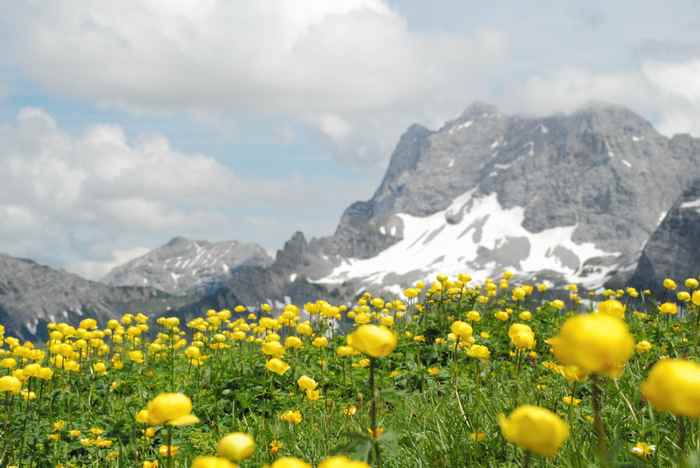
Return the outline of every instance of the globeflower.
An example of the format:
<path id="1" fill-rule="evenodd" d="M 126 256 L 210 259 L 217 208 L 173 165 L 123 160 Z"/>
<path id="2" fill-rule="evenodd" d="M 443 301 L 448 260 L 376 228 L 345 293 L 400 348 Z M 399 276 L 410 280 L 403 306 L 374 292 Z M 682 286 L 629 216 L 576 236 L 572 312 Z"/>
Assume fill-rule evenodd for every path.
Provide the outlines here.
<path id="1" fill-rule="evenodd" d="M 212 456 L 199 456 L 194 459 L 192 463 L 191 468 L 235 468 L 238 466 L 233 464 L 227 460 L 223 458 Z M 153 466 L 157 468 L 157 464 Z"/>
<path id="2" fill-rule="evenodd" d="M 474 344 L 467 351 L 467 355 L 470 357 L 482 360 L 488 360 L 490 357 L 490 351 L 487 347 L 482 345 Z"/>
<path id="3" fill-rule="evenodd" d="M 304 461 L 294 457 L 282 457 L 273 462 L 270 468 L 312 468 L 312 466 Z"/>
<path id="4" fill-rule="evenodd" d="M 620 319 L 604 314 L 588 314 L 575 316 L 566 320 L 557 336 L 548 340 L 557 359 L 565 365 L 575 365 L 585 372 L 601 374 L 612 377 L 616 377 L 620 375 L 626 363 L 633 353 L 634 349 L 634 339 L 629 333 L 627 325 Z"/>
<path id="5" fill-rule="evenodd" d="M 256 445 L 253 437 L 246 433 L 236 432 L 227 435 L 220 440 L 217 446 L 217 453 L 222 456 L 230 460 L 238 462 L 248 458 L 253 454 Z"/>
<path id="6" fill-rule="evenodd" d="M 173 426 L 181 426 L 194 424 L 200 421 L 192 412 L 192 404 L 190 398 L 183 394 L 179 393 L 161 393 L 149 402 L 146 408 L 148 423 L 152 425 L 156 425 L 165 424 Z M 141 418 L 144 414 L 140 412 Z"/>
<path id="7" fill-rule="evenodd" d="M 305 375 L 302 375 L 297 381 L 298 385 L 302 390 L 306 391 L 310 390 L 314 390 L 317 388 L 318 384 L 314 379 Z"/>
<path id="8" fill-rule="evenodd" d="M 644 353 L 648 352 L 652 349 L 652 345 L 649 341 L 645 340 L 642 340 L 636 344 L 635 349 L 637 353 Z"/>
<path id="9" fill-rule="evenodd" d="M 294 424 L 299 424 L 303 420 L 302 415 L 300 411 L 296 410 L 288 410 L 281 414 L 279 417 L 280 420 Z"/>
<path id="10" fill-rule="evenodd" d="M 624 319 L 625 313 L 625 307 L 620 301 L 613 299 L 609 299 L 598 304 L 597 312 L 603 314 L 609 315 L 620 319 Z"/>
<path id="11" fill-rule="evenodd" d="M 392 331 L 385 327 L 374 325 L 362 325 L 347 337 L 348 344 L 357 350 L 374 358 L 384 357 L 390 354 L 397 347 L 397 337 Z"/>
<path id="12" fill-rule="evenodd" d="M 465 340 L 469 339 L 472 335 L 473 331 L 472 327 L 468 324 L 462 321 L 454 321 L 451 326 L 451 331 L 461 340 Z"/>
<path id="13" fill-rule="evenodd" d="M 641 385 L 642 396 L 652 404 L 657 410 L 670 412 L 678 416 L 700 417 L 700 364 L 691 361 L 680 359 L 663 359 L 654 365 L 645 381 Z"/>
<path id="14" fill-rule="evenodd" d="M 534 332 L 532 330 L 528 325 L 516 323 L 509 328 L 508 334 L 513 344 L 519 349 L 530 349 L 534 347 L 536 343 Z"/>
<path id="15" fill-rule="evenodd" d="M 506 440 L 532 452 L 541 455 L 551 457 L 555 455 L 569 436 L 569 426 L 553 412 L 544 408 L 530 405 L 524 405 L 517 408 L 507 417 L 500 415 L 498 421 L 502 434 Z"/>
<path id="16" fill-rule="evenodd" d="M 669 302 L 665 302 L 659 306 L 659 310 L 661 314 L 668 315 L 673 315 L 677 314 L 678 310 L 677 304 L 675 303 Z"/>
<path id="17" fill-rule="evenodd" d="M 20 392 L 22 384 L 20 380 L 13 376 L 4 376 L 0 378 L 0 392 L 8 392 L 13 394 L 17 394 Z"/>
<path id="18" fill-rule="evenodd" d="M 290 367 L 287 363 L 278 358 L 273 358 L 268 360 L 266 364 L 266 368 L 270 371 L 275 373 L 279 375 L 282 375 L 288 371 Z"/>
<path id="19" fill-rule="evenodd" d="M 665 289 L 670 290 L 674 290 L 678 287 L 677 286 L 676 282 L 672 279 L 668 278 L 665 278 L 662 284 Z"/>
<path id="20" fill-rule="evenodd" d="M 351 459 L 345 456 L 333 456 L 323 460 L 318 466 L 318 468 L 370 468 L 370 465 L 365 462 Z"/>

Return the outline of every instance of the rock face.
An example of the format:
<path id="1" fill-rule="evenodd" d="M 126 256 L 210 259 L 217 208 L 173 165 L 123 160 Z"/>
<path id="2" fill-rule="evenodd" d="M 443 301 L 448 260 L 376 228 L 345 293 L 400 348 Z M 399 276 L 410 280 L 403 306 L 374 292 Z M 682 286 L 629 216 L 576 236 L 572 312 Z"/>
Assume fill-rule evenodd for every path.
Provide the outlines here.
<path id="1" fill-rule="evenodd" d="M 559 114 L 541 118 L 503 115 L 491 105 L 476 103 L 435 132 L 414 124 L 401 136 L 381 185 L 369 200 L 354 203 L 346 209 L 333 236 L 307 241 L 300 232 L 294 235 L 269 268 L 239 270 L 225 288 L 240 297 L 282 300 L 295 284 L 305 283 L 333 297 L 346 298 L 365 289 L 398 291 L 411 282 L 442 272 L 449 274 L 468 272 L 478 281 L 509 268 L 524 277 L 548 279 L 557 284 L 573 281 L 591 287 L 626 283 L 634 271 L 644 245 L 682 191 L 699 174 L 700 141 L 684 135 L 666 139 L 644 119 L 623 107 L 596 103 L 569 114 Z M 250 292 L 264 288 L 264 295 Z"/>
<path id="2" fill-rule="evenodd" d="M 113 286 L 143 286 L 152 287 L 176 295 L 183 295 L 195 292 L 202 293 L 212 292 L 218 288 L 222 282 L 230 276 L 231 270 L 243 266 L 268 266 L 273 261 L 264 249 L 257 244 L 234 241 L 219 242 L 215 243 L 176 237 L 163 246 L 115 268 L 108 273 L 102 281 Z"/>
<path id="3" fill-rule="evenodd" d="M 210 308 L 233 307 L 239 303 L 254 307 L 265 301 L 278 306 L 323 298 L 335 303 L 348 301 L 363 290 L 398 292 L 413 281 L 443 274 L 470 273 L 478 282 L 507 268 L 526 278 L 548 279 L 557 284 L 574 281 L 589 287 L 624 285 L 630 280 L 651 285 L 667 275 L 679 278 L 696 275 L 700 257 L 697 248 L 700 237 L 700 140 L 682 134 L 669 139 L 659 134 L 647 121 L 625 108 L 598 103 L 569 114 L 559 114 L 541 118 L 503 115 L 491 105 L 476 103 L 434 132 L 418 125 L 411 126 L 400 139 L 381 184 L 369 200 L 352 203 L 345 211 L 333 236 L 308 240 L 297 231 L 272 260 L 255 244 L 203 242 L 179 238 L 111 272 L 106 279 L 109 285 L 92 282 L 24 260 L 0 256 L 0 320 L 22 336 L 30 336 L 48 320 L 78 321 L 83 314 L 105 318 L 126 309 L 173 313 L 185 318 Z"/>
<path id="4" fill-rule="evenodd" d="M 195 300 L 190 297 L 176 297 L 153 288 L 137 287 L 113 287 L 84 279 L 76 275 L 53 269 L 28 260 L 16 258 L 0 254 L 0 321 L 6 328 L 7 335 L 17 336 L 24 339 L 46 338 L 46 324 L 55 321 L 63 321 L 77 324 L 82 318 L 95 317 L 101 320 L 107 320 L 127 311 L 154 313 L 164 312 L 171 308 L 178 308 Z"/>
<path id="5" fill-rule="evenodd" d="M 625 281 L 635 268 L 642 247 L 685 186 L 700 173 L 698 140 L 685 136 L 663 137 L 643 118 L 624 108 L 607 104 L 592 104 L 571 114 L 559 114 L 541 118 L 502 115 L 495 107 L 478 103 L 469 107 L 461 116 L 434 132 L 414 125 L 400 138 L 383 182 L 369 201 L 353 203 L 344 213 L 334 236 L 310 241 L 309 249 L 321 262 L 309 261 L 304 275 L 323 285 L 355 284 L 368 287 L 397 289 L 411 281 L 441 272 L 448 273 L 469 272 L 479 280 L 507 268 L 526 276 L 544 277 L 557 282 L 575 281 L 592 286 Z"/>
<path id="6" fill-rule="evenodd" d="M 644 247 L 638 266 L 630 283 L 640 288 L 648 288 L 658 290 L 664 278 L 668 277 L 680 280 L 691 277 L 697 277 L 700 272 L 700 179 L 696 179 L 691 185 L 674 204 Z"/>

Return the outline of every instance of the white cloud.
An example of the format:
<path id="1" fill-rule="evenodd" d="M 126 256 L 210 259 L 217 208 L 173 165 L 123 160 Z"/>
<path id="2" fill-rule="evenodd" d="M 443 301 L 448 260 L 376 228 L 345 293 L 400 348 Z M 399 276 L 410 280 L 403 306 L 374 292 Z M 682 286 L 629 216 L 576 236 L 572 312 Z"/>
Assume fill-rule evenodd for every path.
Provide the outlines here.
<path id="1" fill-rule="evenodd" d="M 118 249 L 111 252 L 111 259 L 106 259 L 103 261 L 91 261 L 89 260 L 72 263 L 66 266 L 66 270 L 73 272 L 86 278 L 98 279 L 103 277 L 113 268 L 145 254 L 150 250 L 142 246 L 133 248 L 124 250 Z"/>
<path id="2" fill-rule="evenodd" d="M 504 108 L 515 111 L 525 111 L 540 114 L 555 112 L 569 112 L 591 101 L 600 100 L 626 106 L 648 118 L 660 132 L 670 136 L 677 133 L 689 133 L 700 136 L 700 86 L 696 80 L 700 70 L 700 60 L 690 60 L 675 62 L 647 61 L 642 62 L 637 68 L 619 72 L 598 72 L 583 68 L 563 67 L 547 75 L 533 76 L 514 88 L 500 100 Z"/>
<path id="3" fill-rule="evenodd" d="M 224 229 L 233 223 L 223 210 L 227 205 L 241 203 L 248 187 L 226 167 L 212 159 L 201 155 L 181 153 L 172 149 L 164 137 L 154 136 L 131 142 L 120 127 L 98 124 L 77 137 L 64 132 L 47 112 L 34 108 L 25 108 L 19 112 L 13 124 L 0 126 L 0 163 L 4 169 L 0 173 L 0 213 L 4 226 L 0 234 L 0 249 L 15 255 L 49 257 L 56 254 L 55 261 L 74 265 L 76 271 L 90 275 L 99 273 L 125 256 L 120 245 L 153 236 L 158 237 L 173 233 L 205 233 L 209 225 Z"/>
<path id="4" fill-rule="evenodd" d="M 167 139 L 159 135 L 129 137 L 120 126 L 102 124 L 93 126 L 76 135 L 70 134 L 46 111 L 36 108 L 24 108 L 19 111 L 15 120 L 0 126 L 0 217 L 3 227 L 0 231 L 0 251 L 12 255 L 32 258 L 94 278 L 100 277 L 116 263 L 142 252 L 145 246 L 156 247 L 176 235 L 212 240 L 235 239 L 257 241 L 268 246 L 288 237 L 292 227 L 302 227 L 305 219 L 316 220 L 321 211 L 330 213 L 321 233 L 329 232 L 328 222 L 336 219 L 344 205 L 364 194 L 364 185 L 351 180 L 331 182 L 319 175 L 288 174 L 283 179 L 240 177 L 228 167 L 205 155 L 184 153 L 173 148 Z M 331 201 L 323 194 L 331 185 L 342 194 Z"/>
<path id="5" fill-rule="evenodd" d="M 237 2 L 180 0 L 176 1 L 154 0 L 130 4 L 129 8 L 113 2 L 70 0 L 58 3 L 24 4 L 12 10 L 14 56 L 28 76 L 52 91 L 138 112 L 165 112 L 188 111 L 193 115 L 210 114 L 285 115 L 316 126 L 324 136 L 350 147 L 364 145 L 379 151 L 378 139 L 387 138 L 393 141 L 410 122 L 429 120 L 432 113 L 456 112 L 470 100 L 482 96 L 496 68 L 507 60 L 508 52 L 507 35 L 492 29 L 478 29 L 463 34 L 421 33 L 410 30 L 406 21 L 382 0 L 305 0 L 300 2 L 243 0 Z"/>

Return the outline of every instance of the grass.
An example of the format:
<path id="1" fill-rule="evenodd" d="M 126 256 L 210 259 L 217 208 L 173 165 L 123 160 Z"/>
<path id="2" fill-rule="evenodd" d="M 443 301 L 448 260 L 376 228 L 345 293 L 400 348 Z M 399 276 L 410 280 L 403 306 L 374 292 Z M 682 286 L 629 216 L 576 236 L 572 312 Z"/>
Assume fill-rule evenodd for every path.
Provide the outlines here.
<path id="1" fill-rule="evenodd" d="M 252 457 L 240 463 L 242 467 L 264 466 L 283 456 L 297 457 L 315 465 L 331 454 L 341 453 L 379 465 L 373 446 L 378 446 L 383 467 L 523 466 L 526 452 L 503 439 L 496 419 L 525 403 L 551 409 L 570 425 L 570 436 L 555 458 L 532 457 L 530 466 L 586 467 L 591 466 L 699 466 L 700 434 L 697 421 L 654 410 L 640 395 L 640 385 L 661 356 L 698 358 L 697 305 L 678 301 L 679 313 L 673 317 L 660 315 L 654 295 L 616 294 L 627 305 L 625 318 L 636 341 L 647 340 L 653 344 L 650 351 L 633 355 L 619 379 L 601 378 L 602 414 L 610 450 L 610 462 L 597 456 L 590 381 L 568 382 L 551 363 L 555 361 L 546 339 L 556 335 L 566 317 L 586 311 L 573 290 L 562 311 L 535 288 L 521 301 L 513 301 L 511 284 L 473 288 L 443 278 L 441 291 L 427 287 L 413 300 L 379 302 L 366 295 L 349 311 L 319 301 L 309 307 L 312 336 L 298 334 L 297 327 L 302 321 L 299 311 L 289 307 L 279 320 L 269 318 L 282 312 L 214 311 L 186 324 L 172 318 L 155 321 L 132 315 L 99 327 L 85 321 L 82 328 L 51 324 L 52 339 L 41 348 L 6 337 L 0 358 L 0 374 L 19 376 L 23 390 L 34 394 L 35 400 L 7 391 L 0 395 L 0 466 L 53 467 L 57 466 L 134 467 L 158 460 L 160 466 L 188 467 L 196 456 L 216 453 L 217 442 L 226 434 L 239 431 L 251 434 L 258 445 Z M 388 356 L 376 360 L 377 422 L 381 436 L 371 438 L 369 371 L 365 355 L 338 357 L 337 348 L 346 344 L 344 335 L 335 333 L 326 348 L 311 345 L 315 336 L 328 335 L 336 323 L 351 324 L 355 320 L 387 323 L 393 319 L 399 346 Z M 138 423 L 134 415 L 161 392 L 181 392 L 191 397 L 199 424 L 173 429 L 173 444 L 180 448 L 173 459 L 159 455 L 159 447 L 167 443 L 166 428 Z M 490 360 L 467 357 L 466 348 L 449 339 L 450 325 L 476 309 L 482 320 L 472 322 L 474 342 L 489 347 Z M 277 334 L 283 344 L 287 336 L 300 336 L 304 345 L 299 349 L 287 348 L 282 358 L 291 367 L 281 376 L 267 370 L 260 342 Z M 537 342 L 533 350 L 517 351 L 510 342 L 507 329 L 514 323 L 526 323 L 533 329 Z M 295 383 L 304 374 L 319 382 L 320 398 L 312 401 Z M 32 362 L 54 371 L 50 378 L 27 377 L 27 368 Z M 299 410 L 303 419 L 298 425 L 278 419 L 286 410 Z M 631 449 L 640 441 L 656 447 L 648 456 L 636 456 Z M 137 349 L 144 353 L 144 362 L 133 362 L 128 355 Z M 571 395 L 582 401 L 577 407 L 564 404 L 563 397 Z M 184 352 L 194 345 L 203 357 L 193 359 Z M 510 311 L 507 321 L 495 319 L 496 311 Z M 533 314 L 527 322 L 517 319 L 524 309 Z M 68 361 L 76 362 L 80 369 L 66 371 Z M 95 372 L 97 362 L 106 364 L 105 373 Z M 601 296 L 591 298 L 589 309 L 594 309 Z"/>

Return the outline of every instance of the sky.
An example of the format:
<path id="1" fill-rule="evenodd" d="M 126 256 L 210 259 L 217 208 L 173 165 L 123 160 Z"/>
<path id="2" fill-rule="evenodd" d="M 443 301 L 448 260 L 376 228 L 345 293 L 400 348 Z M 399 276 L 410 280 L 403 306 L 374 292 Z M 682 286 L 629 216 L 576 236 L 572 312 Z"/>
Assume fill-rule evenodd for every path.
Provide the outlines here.
<path id="1" fill-rule="evenodd" d="M 491 102 L 507 113 L 543 114 L 569 111 L 594 99 L 625 105 L 644 116 L 666 135 L 685 132 L 700 136 L 700 11 L 697 0 L 627 1 L 504 0 L 499 2 L 398 0 L 152 0 L 109 2 L 99 0 L 25 1 L 0 0 L 4 6 L 0 25 L 0 251 L 97 279 L 119 264 L 181 235 L 196 239 L 253 241 L 274 252 L 298 229 L 310 237 L 332 234 L 344 209 L 353 201 L 369 199 L 378 185 L 400 134 L 414 122 L 436 129 L 475 101 Z"/>

